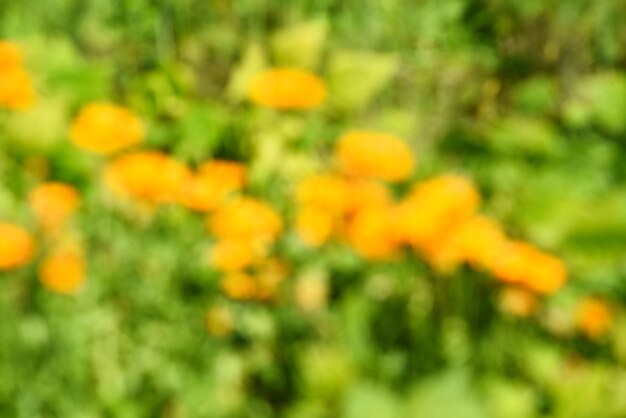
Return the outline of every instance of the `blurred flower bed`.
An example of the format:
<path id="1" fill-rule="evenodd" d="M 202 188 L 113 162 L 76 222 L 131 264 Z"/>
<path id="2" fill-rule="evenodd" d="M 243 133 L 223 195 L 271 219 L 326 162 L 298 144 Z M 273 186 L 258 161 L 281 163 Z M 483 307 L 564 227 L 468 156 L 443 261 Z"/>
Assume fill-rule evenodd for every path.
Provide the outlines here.
<path id="1" fill-rule="evenodd" d="M 25 0 L 0 7 L 0 271 L 0 417 L 78 417 L 497 418 L 617 418 L 626 416 L 626 330 L 623 304 L 626 300 L 626 154 L 625 10 L 619 3 L 428 0 L 410 5 L 400 1 L 266 3 L 182 1 L 109 1 Z"/>

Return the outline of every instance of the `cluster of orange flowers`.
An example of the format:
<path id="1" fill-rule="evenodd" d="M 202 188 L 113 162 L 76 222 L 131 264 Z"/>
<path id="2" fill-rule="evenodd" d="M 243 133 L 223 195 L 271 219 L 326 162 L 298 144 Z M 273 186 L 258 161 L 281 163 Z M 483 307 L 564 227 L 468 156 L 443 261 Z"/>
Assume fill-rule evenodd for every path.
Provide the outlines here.
<path id="1" fill-rule="evenodd" d="M 30 75 L 23 65 L 22 51 L 16 44 L 6 41 L 0 41 L 0 106 L 16 110 L 27 110 L 34 104 L 35 98 L 35 90 Z"/>
<path id="2" fill-rule="evenodd" d="M 550 294 L 561 288 L 567 280 L 566 270 L 561 260 L 527 243 L 508 238 L 498 223 L 478 213 L 481 197 L 472 183 L 459 175 L 442 175 L 417 183 L 399 200 L 393 197 L 389 184 L 408 181 L 415 171 L 415 155 L 406 143 L 394 135 L 367 131 L 350 131 L 338 139 L 335 152 L 338 171 L 306 177 L 296 187 L 297 210 L 295 228 L 302 242 L 316 248 L 333 240 L 346 243 L 367 261 L 392 260 L 401 257 L 407 248 L 420 255 L 437 271 L 446 274 L 464 263 L 489 272 L 507 286 L 502 302 L 519 315 L 529 315 L 536 307 L 535 294 Z M 139 201 L 151 205 L 178 204 L 207 216 L 206 229 L 216 239 L 207 256 L 211 266 L 222 274 L 221 289 L 230 298 L 241 300 L 265 300 L 274 297 L 288 273 L 286 264 L 272 255 L 272 249 L 284 228 L 281 217 L 268 203 L 245 195 L 246 168 L 238 162 L 214 160 L 206 162 L 194 170 L 163 152 L 151 150 L 128 150 L 145 142 L 146 131 L 139 117 L 129 109 L 109 103 L 92 103 L 81 109 L 70 128 L 70 141 L 87 152 L 113 157 L 105 163 L 104 182 L 114 195 Z M 29 197 L 29 203 L 50 249 L 39 268 L 39 278 L 45 286 L 56 292 L 75 293 L 85 280 L 85 262 L 79 244 L 59 238 L 67 235 L 68 225 L 81 200 L 72 186 L 60 183 L 45 183 L 33 190 Z M 274 68 L 260 73 L 250 81 L 249 98 L 254 104 L 278 110 L 305 110 L 320 107 L 328 95 L 323 81 L 313 74 L 296 69 Z M 30 78 L 22 67 L 20 50 L 11 43 L 0 42 L 0 105 L 16 109 L 25 109 L 33 102 L 34 92 Z M 31 261 L 35 253 L 35 242 L 28 232 L 12 224 L 0 223 L 0 270 L 14 269 Z M 606 332 L 611 314 L 602 302 L 591 300 L 581 306 L 579 328 L 593 338 Z M 232 325 L 232 317 L 223 307 L 209 312 L 206 325 L 217 335 L 225 334 Z"/>

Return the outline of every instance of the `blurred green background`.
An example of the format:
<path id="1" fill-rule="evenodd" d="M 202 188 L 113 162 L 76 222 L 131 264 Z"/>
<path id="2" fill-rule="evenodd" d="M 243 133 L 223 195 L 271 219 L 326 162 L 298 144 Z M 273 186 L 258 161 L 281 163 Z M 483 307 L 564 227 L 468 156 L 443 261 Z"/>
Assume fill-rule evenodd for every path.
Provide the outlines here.
<path id="1" fill-rule="evenodd" d="M 75 298 L 60 297 L 42 289 L 32 267 L 0 275 L 0 416 L 26 418 L 159 417 L 422 418 L 617 418 L 626 416 L 626 329 L 622 309 L 626 294 L 626 1 L 546 0 L 344 0 L 241 1 L 168 0 L 7 0 L 0 2 L 0 36 L 22 44 L 41 99 L 32 113 L 0 113 L 0 217 L 32 224 L 24 196 L 41 177 L 36 158 L 46 159 L 51 177 L 77 185 L 85 199 L 79 221 L 88 248 L 89 286 Z M 450 280 L 438 280 L 422 263 L 367 265 L 343 248 L 312 252 L 287 243 L 285 251 L 296 266 L 293 276 L 313 275 L 329 283 L 329 307 L 314 314 L 302 314 L 288 302 L 274 305 L 235 303 L 220 296 L 216 277 L 204 268 L 202 251 L 207 239 L 201 219 L 178 208 L 164 208 L 151 222 L 109 206 L 100 197 L 99 160 L 78 151 L 67 142 L 67 125 L 82 104 L 105 98 L 137 109 L 148 126 L 148 147 L 160 148 L 193 165 L 211 156 L 245 161 L 252 169 L 252 190 L 284 209 L 294 179 L 319 167 L 339 133 L 354 127 L 392 131 L 407 139 L 417 154 L 420 180 L 438 172 L 461 172 L 475 179 L 485 197 L 484 212 L 503 222 L 509 232 L 563 256 L 572 278 L 566 289 L 546 301 L 537 318 L 521 320 L 497 310 L 497 287 L 489 277 L 467 270 Z M 321 112 L 279 115 L 250 107 L 244 97 L 247 77 L 267 64 L 303 67 L 321 74 L 330 88 L 330 102 Z M 615 323 L 609 336 L 591 342 L 571 330 L 572 306 L 584 295 L 602 296 L 615 306 Z M 215 304 L 228 307 L 236 317 L 234 333 L 223 339 L 208 336 L 203 323 L 206 310 Z"/>

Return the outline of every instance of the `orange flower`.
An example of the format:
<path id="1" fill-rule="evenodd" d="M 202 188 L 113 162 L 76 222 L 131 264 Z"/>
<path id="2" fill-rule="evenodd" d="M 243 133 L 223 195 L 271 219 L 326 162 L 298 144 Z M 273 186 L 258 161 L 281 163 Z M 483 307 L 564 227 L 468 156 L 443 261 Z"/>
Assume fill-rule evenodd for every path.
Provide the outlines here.
<path id="1" fill-rule="evenodd" d="M 255 298 L 257 291 L 257 283 L 250 275 L 242 272 L 234 272 L 224 276 L 220 282 L 220 286 L 225 295 L 233 299 L 240 300 L 249 300 Z"/>
<path id="2" fill-rule="evenodd" d="M 112 104 L 96 102 L 83 107 L 73 122 L 70 131 L 70 138 L 73 143 L 80 148 L 93 153 L 106 155 L 111 154 L 143 142 L 145 135 L 145 129 L 137 114 L 126 108 Z"/>
<path id="3" fill-rule="evenodd" d="M 314 206 L 306 206 L 299 209 L 296 221 L 296 229 L 299 236 L 305 243 L 311 246 L 316 247 L 323 245 L 331 237 L 333 230 L 333 215 L 324 210 Z"/>
<path id="4" fill-rule="evenodd" d="M 20 227 L 7 223 L 0 222 L 0 270 L 8 270 L 16 268 L 26 264 L 31 261 L 35 251 L 35 244 L 31 235 L 26 231 Z"/>
<path id="5" fill-rule="evenodd" d="M 510 241 L 503 248 L 494 263 L 492 272 L 499 280 L 509 283 L 514 283 L 522 285 L 537 293 L 548 294 L 553 293 L 560 289 L 565 283 L 567 279 L 567 273 L 562 261 L 551 255 L 545 253 L 526 243 L 517 241 Z"/>
<path id="6" fill-rule="evenodd" d="M 214 160 L 206 163 L 201 166 L 198 174 L 192 177 L 184 188 L 181 203 L 186 207 L 190 209 L 202 212 L 208 212 L 214 210 L 225 201 L 229 194 L 242 189 L 245 184 L 246 171 L 244 166 L 235 162 Z"/>
<path id="7" fill-rule="evenodd" d="M 263 249 L 255 248 L 254 244 L 248 240 L 238 239 L 225 239 L 216 243 L 211 250 L 210 255 L 210 261 L 214 268 L 221 271 L 235 271 L 242 270 L 251 265 L 263 255 Z"/>
<path id="8" fill-rule="evenodd" d="M 479 194 L 471 183 L 462 177 L 451 175 L 444 175 L 426 181 L 417 185 L 399 206 L 396 219 L 396 226 L 400 235 L 407 241 L 419 248 L 428 247 L 431 242 L 438 239 L 448 233 L 471 217 L 478 207 L 480 200 Z"/>
<path id="9" fill-rule="evenodd" d="M 239 197 L 227 202 L 217 210 L 208 223 L 209 230 L 216 236 L 222 239 L 237 239 L 248 240 L 265 243 L 274 241 L 282 229 L 282 220 L 272 207 L 262 201 L 248 197 Z"/>
<path id="10" fill-rule="evenodd" d="M 6 41 L 0 41 L 0 72 L 8 69 L 20 67 L 22 66 L 23 57 L 22 56 L 22 52 L 19 46 L 12 42 Z"/>
<path id="11" fill-rule="evenodd" d="M 348 182 L 348 203 L 347 212 L 353 213 L 361 209 L 373 206 L 381 206 L 386 207 L 390 205 L 392 200 L 389 190 L 382 184 L 374 181 L 359 179 Z"/>
<path id="12" fill-rule="evenodd" d="M 342 213 L 347 209 L 350 202 L 350 196 L 348 187 L 346 181 L 340 177 L 332 175 L 316 175 L 305 179 L 297 185 L 296 194 L 296 199 L 299 204 L 305 206 L 314 206 L 326 211 L 336 214 Z"/>
<path id="13" fill-rule="evenodd" d="M 392 257 L 396 251 L 399 245 L 399 241 L 393 226 L 394 221 L 393 217 L 394 213 L 389 207 L 373 206 L 358 211 L 349 222 L 347 226 L 346 233 L 348 242 L 364 259 L 375 260 L 388 259 Z"/>
<path id="14" fill-rule="evenodd" d="M 231 310 L 226 306 L 215 306 L 208 310 L 205 317 L 205 328 L 210 335 L 217 337 L 224 337 L 230 334 L 234 326 L 234 318 Z"/>
<path id="15" fill-rule="evenodd" d="M 62 250 L 47 256 L 43 261 L 39 269 L 39 278 L 46 288 L 58 293 L 69 294 L 75 294 L 81 287 L 85 279 L 86 273 L 85 262 L 81 253 L 75 250 Z"/>
<path id="16" fill-rule="evenodd" d="M 492 266 L 499 253 L 506 243 L 507 239 L 499 225 L 495 222 L 483 216 L 478 215 L 471 218 L 461 226 L 455 233 L 456 238 L 462 259 L 477 267 L 489 269 Z"/>
<path id="17" fill-rule="evenodd" d="M 30 75 L 22 66 L 22 54 L 20 48 L 16 45 L 10 42 L 4 41 L 0 41 L 0 106 L 16 110 L 28 110 L 34 104 L 35 98 L 35 93 L 32 81 Z"/>
<path id="18" fill-rule="evenodd" d="M 538 307 L 537 298 L 534 294 L 524 289 L 517 287 L 506 287 L 501 291 L 499 299 L 500 308 L 505 312 L 518 317 L 528 317 L 535 313 Z"/>
<path id="19" fill-rule="evenodd" d="M 31 191 L 29 195 L 29 203 L 32 210 L 42 226 L 47 229 L 55 229 L 63 226 L 75 212 L 80 202 L 80 198 L 76 189 L 72 186 L 67 184 L 55 182 L 48 182 L 40 185 Z"/>
<path id="20" fill-rule="evenodd" d="M 595 339 L 599 338 L 606 334 L 612 323 L 613 316 L 607 303 L 600 299 L 591 297 L 589 297 L 582 300 L 578 308 L 577 318 L 576 322 L 578 327 L 587 337 Z"/>
<path id="21" fill-rule="evenodd" d="M 281 68 L 274 68 L 262 72 L 255 77 L 251 82 L 249 90 L 249 97 L 252 102 L 258 105 L 281 110 L 292 109 L 304 110 L 319 107 L 323 102 L 326 96 L 326 88 L 322 80 L 317 76 L 313 74 L 302 70 Z"/>
<path id="22" fill-rule="evenodd" d="M 142 199 L 152 203 L 169 203 L 179 201 L 181 196 L 181 192 L 185 184 L 188 184 L 191 174 L 186 166 L 163 153 L 156 151 L 142 151 L 127 154 L 120 157 L 108 164 L 105 171 L 105 181 L 111 190 L 120 195 Z"/>
<path id="23" fill-rule="evenodd" d="M 337 143 L 336 154 L 344 172 L 349 175 L 380 179 L 385 181 L 394 182 L 405 180 L 412 174 L 415 164 L 415 159 L 411 150 L 401 139 L 393 135 L 378 132 L 358 131 L 352 131 L 343 135 Z"/>

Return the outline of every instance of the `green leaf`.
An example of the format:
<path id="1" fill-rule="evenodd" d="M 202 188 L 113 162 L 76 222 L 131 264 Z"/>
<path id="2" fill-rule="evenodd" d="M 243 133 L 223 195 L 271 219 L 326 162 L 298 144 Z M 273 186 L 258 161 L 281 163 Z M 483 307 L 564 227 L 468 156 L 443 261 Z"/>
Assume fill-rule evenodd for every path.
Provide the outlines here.
<path id="1" fill-rule="evenodd" d="M 388 85 L 398 69 L 398 59 L 393 55 L 362 51 L 338 50 L 330 55 L 328 66 L 328 77 L 330 93 L 329 99 L 331 106 L 341 111 L 358 111 L 368 106 L 375 96 Z"/>
<path id="2" fill-rule="evenodd" d="M 370 383 L 364 382 L 350 389 L 345 398 L 342 417 L 345 418 L 394 418 L 398 417 L 400 408 L 399 403 L 395 395 L 386 388 L 375 385 Z"/>
<path id="3" fill-rule="evenodd" d="M 313 70 L 318 67 L 322 54 L 327 34 L 327 30 L 328 26 L 326 20 L 313 20 L 296 24 L 277 31 L 272 37 L 271 42 L 271 50 L 273 58 L 278 66 L 292 67 Z"/>

